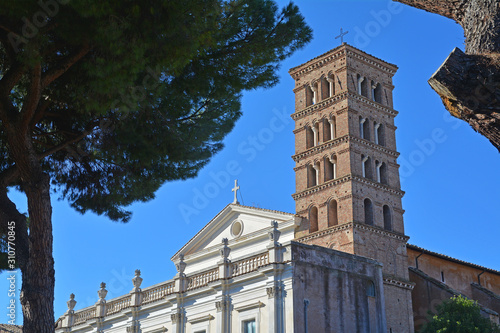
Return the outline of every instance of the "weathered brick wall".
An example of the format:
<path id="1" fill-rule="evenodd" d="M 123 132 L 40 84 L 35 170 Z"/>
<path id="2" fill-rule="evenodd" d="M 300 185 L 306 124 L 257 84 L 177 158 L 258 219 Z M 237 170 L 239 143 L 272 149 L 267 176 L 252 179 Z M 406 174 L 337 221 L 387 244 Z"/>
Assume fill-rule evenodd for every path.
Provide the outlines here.
<path id="1" fill-rule="evenodd" d="M 320 247 L 294 243 L 292 247 L 292 259 L 294 270 L 293 286 L 294 318 L 294 332 L 299 333 L 304 332 L 307 320 L 307 332 L 337 332 L 341 333 L 362 332 L 372 332 L 383 333 L 387 331 L 385 318 L 382 275 L 380 265 L 372 260 Z M 373 283 L 375 293 L 374 297 L 368 295 L 369 283 Z M 306 300 L 307 306 L 303 305 Z"/>
<path id="2" fill-rule="evenodd" d="M 500 273 L 494 273 L 494 270 L 485 271 L 483 267 L 472 264 L 468 264 L 452 258 L 447 259 L 444 255 L 434 255 L 430 253 L 423 253 L 417 247 L 409 246 L 408 251 L 408 263 L 410 267 L 416 267 L 416 257 L 419 256 L 418 261 L 418 269 L 440 282 L 444 276 L 444 283 L 454 289 L 473 299 L 471 283 L 478 283 L 478 275 L 480 274 L 481 286 L 489 290 L 497 295 L 500 295 Z"/>
<path id="3" fill-rule="evenodd" d="M 407 239 L 404 235 L 403 211 L 401 200 L 403 193 L 400 189 L 398 154 L 396 148 L 394 118 L 398 113 L 393 109 L 392 90 L 392 78 L 397 68 L 345 44 L 333 50 L 291 70 L 291 75 L 295 79 L 296 109 L 292 117 L 296 123 L 295 132 L 296 142 L 294 159 L 296 163 L 296 192 L 293 196 L 296 202 L 296 213 L 305 219 L 296 233 L 296 238 L 307 244 L 313 244 L 375 259 L 383 264 L 384 277 L 395 282 L 387 285 L 386 303 L 388 307 L 387 318 L 388 327 L 395 332 L 413 332 L 411 301 L 411 285 L 408 280 L 408 262 L 405 245 Z M 329 74 L 335 78 L 335 95 L 325 99 L 325 84 L 318 84 L 316 104 L 312 104 L 311 86 L 322 77 Z M 333 180 L 325 180 L 325 156 L 337 156 L 337 177 Z M 324 120 L 335 116 L 337 138 L 324 142 Z M 308 148 L 306 127 L 313 127 L 318 123 L 318 141 L 316 146 Z M 368 197 L 373 205 L 373 226 L 361 228 L 366 223 L 364 202 Z M 333 226 L 328 223 L 330 200 L 337 200 L 338 226 Z M 313 206 L 318 209 L 318 231 L 310 232 L 310 211 Z M 377 178 L 376 161 L 385 163 L 387 183 L 383 184 Z M 308 171 L 308 165 L 317 165 L 318 161 L 320 170 L 317 186 L 311 186 L 311 176 L 315 174 Z M 370 156 L 371 179 L 363 177 L 362 156 Z M 391 229 L 384 230 L 384 204 L 390 208 Z M 358 92 L 357 76 L 364 76 L 367 84 L 363 97 Z M 369 135 L 366 139 L 360 136 L 360 118 L 366 119 Z M 375 141 L 375 123 L 383 127 L 383 140 Z M 372 99 L 371 84 L 379 83 L 377 102 Z"/>

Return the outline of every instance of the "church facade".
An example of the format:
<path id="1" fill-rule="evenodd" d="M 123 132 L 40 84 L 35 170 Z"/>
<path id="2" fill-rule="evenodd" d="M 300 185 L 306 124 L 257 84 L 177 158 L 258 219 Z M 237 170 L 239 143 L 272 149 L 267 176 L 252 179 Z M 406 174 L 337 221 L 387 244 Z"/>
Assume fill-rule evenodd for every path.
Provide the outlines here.
<path id="1" fill-rule="evenodd" d="M 397 67 L 344 43 L 338 47 L 289 71 L 295 82 L 295 111 L 292 115 L 295 125 L 295 155 L 296 191 L 293 195 L 296 205 L 296 214 L 243 206 L 235 202 L 227 206 L 172 257 L 178 272 L 174 278 L 158 285 L 141 288 L 142 279 L 138 270 L 132 281 L 130 294 L 106 301 L 106 286 L 102 283 L 95 306 L 75 311 L 74 294 L 68 302 L 68 310 L 56 323 L 56 332 L 174 332 L 178 333 L 275 332 L 413 332 L 426 320 L 420 315 L 452 295 L 461 294 L 480 301 L 484 315 L 497 322 L 500 306 L 500 272 L 441 255 L 407 244 L 409 237 L 404 233 L 403 213 L 395 137 L 392 78 Z"/>

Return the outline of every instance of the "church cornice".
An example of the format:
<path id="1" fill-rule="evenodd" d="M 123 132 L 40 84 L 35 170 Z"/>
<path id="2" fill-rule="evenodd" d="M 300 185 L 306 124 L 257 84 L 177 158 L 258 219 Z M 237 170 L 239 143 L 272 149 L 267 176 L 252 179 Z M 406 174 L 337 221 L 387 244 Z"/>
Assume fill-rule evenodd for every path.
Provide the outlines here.
<path id="1" fill-rule="evenodd" d="M 346 176 L 334 179 L 324 183 L 307 189 L 303 191 L 292 194 L 293 199 L 296 200 L 331 187 L 339 184 L 347 182 L 352 179 L 352 175 L 348 175 Z"/>
<path id="2" fill-rule="evenodd" d="M 372 181 L 366 178 L 355 176 L 349 173 L 349 175 L 341 177 L 325 182 L 325 183 L 308 188 L 305 190 L 292 194 L 292 199 L 296 200 L 324 190 L 336 185 L 337 185 L 350 181 L 355 181 L 392 194 L 398 196 L 402 198 L 404 196 L 405 192 L 401 190 L 397 190 L 390 187 L 386 185 Z M 295 171 L 305 166 L 294 168 Z"/>
<path id="3" fill-rule="evenodd" d="M 364 139 L 351 135 L 349 135 L 349 139 L 350 141 L 358 143 L 376 150 L 380 152 L 382 152 L 395 158 L 399 157 L 400 153 L 389 149 L 384 146 L 378 145 L 368 140 Z"/>
<path id="4" fill-rule="evenodd" d="M 357 93 L 349 91 L 342 91 L 340 93 L 309 106 L 292 114 L 291 117 L 294 121 L 296 121 L 309 115 L 320 111 L 334 104 L 346 99 L 350 98 L 368 105 L 372 108 L 383 113 L 392 117 L 396 117 L 399 112 L 389 107 L 373 101 Z M 337 111 L 337 115 L 347 111 L 354 113 L 360 112 L 349 107 L 346 108 L 342 108 L 342 110 Z M 395 125 L 389 128 L 396 129 Z"/>
<path id="5" fill-rule="evenodd" d="M 292 159 L 296 162 L 297 162 L 306 157 L 310 156 L 314 154 L 323 152 L 323 151 L 340 145 L 344 143 L 348 142 L 349 137 L 350 136 L 346 135 L 345 136 L 339 137 L 308 149 L 307 150 L 303 152 L 298 154 L 292 155 Z"/>
<path id="6" fill-rule="evenodd" d="M 332 62 L 338 60 L 342 59 L 346 60 L 346 49 L 342 47 L 344 45 L 340 45 L 340 46 L 329 51 L 319 56 L 314 58 L 303 64 L 292 68 L 289 71 L 289 73 L 294 80 L 297 80 L 304 76 L 308 73 L 314 70 Z"/>
<path id="7" fill-rule="evenodd" d="M 380 59 L 375 57 L 355 48 L 351 47 L 352 48 L 346 49 L 346 56 L 348 57 L 355 58 L 364 62 L 370 65 L 386 72 L 392 76 L 396 73 L 397 69 L 397 65 L 390 64 Z"/>
<path id="8" fill-rule="evenodd" d="M 348 97 L 358 101 L 362 102 L 379 111 L 393 117 L 397 116 L 399 112 L 395 110 L 394 109 L 379 103 L 372 101 L 372 100 L 357 93 L 349 91 L 348 93 Z"/>
<path id="9" fill-rule="evenodd" d="M 333 147 L 339 146 L 343 143 L 350 142 L 358 143 L 375 150 L 386 154 L 395 158 L 398 158 L 400 154 L 397 152 L 380 145 L 378 145 L 370 141 L 348 134 L 343 136 L 323 143 L 317 146 L 310 148 L 304 152 L 293 155 L 292 154 L 292 158 L 296 163 L 303 159 L 310 156 L 324 151 Z M 341 154 L 349 151 L 349 148 L 337 152 L 337 154 Z M 400 166 L 396 164 L 398 167 Z"/>
<path id="10" fill-rule="evenodd" d="M 320 230 L 302 237 L 294 240 L 301 243 L 302 243 L 331 234 L 347 230 L 352 230 L 353 228 L 353 222 L 347 222 L 349 223 L 339 224 L 340 225 L 330 227 L 326 229 Z"/>
<path id="11" fill-rule="evenodd" d="M 315 232 L 299 238 L 294 241 L 302 243 L 328 235 L 335 233 L 340 232 L 347 230 L 354 230 L 355 229 L 368 231 L 379 234 L 402 241 L 406 243 L 409 238 L 408 236 L 388 231 L 375 226 L 370 226 L 362 223 L 352 222 L 348 222 L 320 230 Z"/>
<path id="12" fill-rule="evenodd" d="M 377 226 L 373 226 L 362 223 L 357 222 L 353 222 L 354 229 L 363 230 L 382 235 L 395 239 L 402 241 L 405 243 L 409 240 L 410 237 L 405 235 L 389 231 L 381 228 Z"/>
<path id="13" fill-rule="evenodd" d="M 347 99 L 348 94 L 347 91 L 342 91 L 340 93 L 309 106 L 299 111 L 297 111 L 291 115 L 292 119 L 296 121 L 308 115 L 322 110 L 340 101 Z"/>
<path id="14" fill-rule="evenodd" d="M 350 174 L 348 175 L 331 180 L 319 185 L 314 186 L 302 191 L 292 194 L 292 199 L 296 200 L 324 190 L 336 185 L 337 185 L 351 181 L 355 181 L 392 194 L 400 197 L 404 196 L 405 192 L 401 190 L 397 190 L 383 184 L 375 182 L 366 178 L 360 177 Z M 294 168 L 295 171 L 305 166 Z"/>
<path id="15" fill-rule="evenodd" d="M 337 47 L 308 61 L 305 63 L 294 67 L 289 70 L 289 73 L 294 80 L 296 80 L 304 76 L 308 73 L 314 70 L 334 61 L 343 59 L 347 60 L 347 57 L 355 58 L 364 62 L 367 64 L 377 68 L 386 72 L 393 77 L 398 68 L 397 66 L 367 53 L 352 46 L 346 43 L 343 43 Z M 348 64 L 346 60 L 344 64 Z"/>
<path id="16" fill-rule="evenodd" d="M 390 187 L 387 185 L 372 181 L 372 180 L 365 178 L 356 176 L 352 176 L 352 180 L 364 184 L 368 185 L 377 189 L 380 189 L 400 197 L 403 197 L 405 193 L 404 191 L 395 189 Z"/>

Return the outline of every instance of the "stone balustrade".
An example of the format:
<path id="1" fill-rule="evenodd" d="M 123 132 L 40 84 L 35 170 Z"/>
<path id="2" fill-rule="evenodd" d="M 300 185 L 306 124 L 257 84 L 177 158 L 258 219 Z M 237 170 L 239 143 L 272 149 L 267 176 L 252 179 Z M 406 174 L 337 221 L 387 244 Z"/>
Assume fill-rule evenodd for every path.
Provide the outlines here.
<path id="1" fill-rule="evenodd" d="M 267 251 L 266 253 L 260 254 L 243 260 L 237 261 L 231 265 L 232 277 L 234 277 L 249 273 L 254 271 L 261 267 L 269 265 L 269 254 Z"/>
<path id="2" fill-rule="evenodd" d="M 85 309 L 82 311 L 76 312 L 74 316 L 75 316 L 75 319 L 73 325 L 77 325 L 85 322 L 90 319 L 95 318 L 96 314 L 96 308 L 94 307 L 89 309 Z"/>
<path id="3" fill-rule="evenodd" d="M 117 299 L 110 302 L 106 304 L 106 316 L 114 314 L 119 312 L 124 309 L 129 308 L 131 305 L 131 297 L 129 294 L 128 296 Z"/>
<path id="4" fill-rule="evenodd" d="M 270 264 L 270 252 L 268 251 L 232 263 L 228 258 L 230 251 L 225 238 L 221 250 L 222 260 L 217 268 L 212 268 L 208 270 L 188 276 L 183 273 L 186 265 L 182 255 L 180 262 L 176 264 L 179 273 L 172 279 L 161 284 L 149 287 L 142 290 L 140 287 L 142 280 L 140 276 L 140 271 L 136 269 L 135 276 L 132 280 L 134 288 L 129 294 L 107 301 L 105 299 L 107 292 L 105 283 L 101 283 L 101 289 L 98 291 L 99 299 L 95 305 L 91 307 L 76 311 L 73 310 L 76 303 L 73 293 L 68 304 L 68 310 L 63 317 L 59 319 L 57 328 L 77 326 L 86 323 L 87 321 L 113 315 L 129 308 L 141 306 L 160 301 L 170 294 L 181 293 L 205 287 L 214 282 L 221 280 L 228 279 L 250 273 Z M 277 235 L 270 235 L 271 239 Z"/>
<path id="5" fill-rule="evenodd" d="M 173 281 L 169 281 L 165 283 L 163 283 L 163 284 L 146 289 L 143 290 L 143 294 L 142 305 L 148 304 L 154 302 L 161 300 L 162 298 L 166 296 L 174 293 L 174 283 Z"/>
<path id="6" fill-rule="evenodd" d="M 210 283 L 219 280 L 219 268 L 216 268 L 203 273 L 197 274 L 191 277 L 188 277 L 188 283 L 187 290 L 191 290 L 207 286 Z"/>

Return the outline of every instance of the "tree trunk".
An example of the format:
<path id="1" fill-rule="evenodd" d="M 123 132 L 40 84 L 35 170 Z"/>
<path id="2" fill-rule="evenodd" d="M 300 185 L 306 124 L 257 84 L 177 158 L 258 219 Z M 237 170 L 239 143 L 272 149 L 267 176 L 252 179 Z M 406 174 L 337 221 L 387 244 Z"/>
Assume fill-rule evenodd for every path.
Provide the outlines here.
<path id="1" fill-rule="evenodd" d="M 489 139 L 492 144 L 499 149 L 500 146 L 500 88 L 499 84 L 500 80 L 500 74 L 494 64 L 484 63 L 484 57 L 476 55 L 467 55 L 457 48 L 456 48 L 436 72 L 429 80 L 429 84 L 440 96 L 447 110 L 454 116 L 467 122 L 477 131 Z"/>
<path id="2" fill-rule="evenodd" d="M 467 122 L 477 131 L 489 139 L 494 146 L 500 151 L 500 0 L 394 0 L 399 2 L 453 19 L 463 27 L 465 38 L 465 54 L 456 48 L 429 81 L 430 86 L 440 95 L 446 109 L 454 116 Z"/>
<path id="3" fill-rule="evenodd" d="M 50 199 L 50 178 L 47 174 L 41 173 L 37 177 L 33 177 L 37 180 L 30 183 L 25 190 L 28 198 L 29 223 L 29 257 L 27 261 L 27 265 L 21 269 L 23 277 L 21 295 L 21 302 L 24 316 L 23 333 L 51 333 L 55 331 L 54 309 L 54 293 L 55 279 L 54 262 L 52 254 L 53 245 L 52 224 L 51 220 L 52 210 Z"/>
<path id="4" fill-rule="evenodd" d="M 28 230 L 25 224 L 15 225 L 23 251 L 16 253 L 22 275 L 22 284 L 20 298 L 24 318 L 23 327 L 23 333 L 53 333 L 55 329 L 54 311 L 53 307 L 55 278 L 54 263 L 52 254 L 53 248 L 52 221 L 52 210 L 50 196 L 50 176 L 43 172 L 40 160 L 32 144 L 31 139 L 27 131 L 18 130 L 24 128 L 14 122 L 5 126 L 11 152 L 19 173 L 19 178 L 22 190 L 26 195 L 28 203 L 29 226 Z M 8 210 L 4 210 L 9 219 L 15 218 L 19 213 L 13 212 L 16 208 L 12 202 Z M 1 188 L 0 193 L 6 194 L 6 188 Z M 3 204 L 0 208 L 8 205 Z"/>

